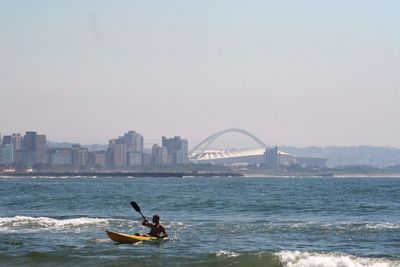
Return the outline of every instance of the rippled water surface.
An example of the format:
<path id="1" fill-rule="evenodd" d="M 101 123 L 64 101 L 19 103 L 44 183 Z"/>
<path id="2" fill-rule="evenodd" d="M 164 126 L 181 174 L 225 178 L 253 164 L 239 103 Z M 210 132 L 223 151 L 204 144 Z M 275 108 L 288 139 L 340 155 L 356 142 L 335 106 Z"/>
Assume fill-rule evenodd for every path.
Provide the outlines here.
<path id="1" fill-rule="evenodd" d="M 269 178 L 265 177 L 249 178 L 133 178 L 125 177 L 105 178 L 83 177 L 47 178 L 10 178 L 2 177 L 0 181 L 0 265 L 23 266 L 75 266 L 79 265 L 92 266 L 319 266 L 400 266 L 400 178 Z M 140 243 L 133 245 L 119 245 L 108 239 L 105 230 L 112 230 L 126 233 L 147 232 L 140 224 L 141 216 L 130 207 L 130 201 L 135 201 L 140 205 L 143 214 L 150 217 L 157 212 L 172 239 L 159 244 L 149 243 Z"/>

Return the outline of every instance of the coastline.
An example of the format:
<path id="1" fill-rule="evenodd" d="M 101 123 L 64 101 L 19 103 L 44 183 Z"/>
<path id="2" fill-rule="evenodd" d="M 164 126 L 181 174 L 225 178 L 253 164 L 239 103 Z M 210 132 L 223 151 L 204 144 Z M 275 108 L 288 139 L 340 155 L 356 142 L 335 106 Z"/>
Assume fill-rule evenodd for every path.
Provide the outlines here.
<path id="1" fill-rule="evenodd" d="M 61 177 L 70 176 L 75 177 L 79 176 L 83 177 L 87 176 L 103 177 L 158 177 L 162 178 L 169 177 L 228 177 L 241 177 L 245 175 L 235 172 L 30 172 L 28 173 L 0 173 L 0 178 L 1 176 L 14 177 L 29 177 L 33 176 L 46 177 Z"/>
<path id="2" fill-rule="evenodd" d="M 176 172 L 172 171 L 140 172 L 27 172 L 20 172 L 10 173 L 8 172 L 0 173 L 0 177 L 116 177 L 152 177 L 157 178 L 176 177 L 180 178 L 187 177 L 249 177 L 288 178 L 324 177 L 329 178 L 377 178 L 381 177 L 388 178 L 400 178 L 400 172 L 328 172 L 330 171 L 322 172 L 307 172 L 263 171 L 252 171 L 234 170 L 230 172 L 210 172 L 206 171 L 202 172 Z"/>
<path id="3" fill-rule="evenodd" d="M 242 171 L 243 176 L 246 177 L 293 177 L 301 178 L 306 177 L 310 177 L 343 178 L 349 177 L 360 178 L 377 178 L 381 177 L 390 178 L 400 178 L 400 172 L 383 172 L 385 171 L 379 172 L 339 172 L 335 171 L 317 172 L 287 172 L 283 171 L 279 172 L 280 171 Z"/>

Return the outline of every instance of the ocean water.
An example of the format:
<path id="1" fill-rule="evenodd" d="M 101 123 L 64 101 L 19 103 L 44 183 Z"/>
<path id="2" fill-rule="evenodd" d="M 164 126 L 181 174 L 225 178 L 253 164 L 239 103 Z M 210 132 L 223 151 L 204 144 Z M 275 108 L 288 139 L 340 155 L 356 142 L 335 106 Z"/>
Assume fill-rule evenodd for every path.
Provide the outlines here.
<path id="1" fill-rule="evenodd" d="M 400 178 L 274 178 L 268 177 L 212 178 L 196 177 L 174 178 L 144 178 L 122 177 L 107 178 L 85 177 L 46 178 L 36 177 L 20 178 L 0 177 L 0 266 L 228 266 L 341 266 L 400 266 Z M 130 245 L 118 245 L 107 237 L 105 230 L 112 230 L 125 233 L 148 232 L 141 224 L 141 216 L 130 207 L 130 201 L 137 201 L 144 215 L 150 217 L 157 212 L 161 217 L 161 221 L 172 239 L 158 244 L 146 242 Z"/>

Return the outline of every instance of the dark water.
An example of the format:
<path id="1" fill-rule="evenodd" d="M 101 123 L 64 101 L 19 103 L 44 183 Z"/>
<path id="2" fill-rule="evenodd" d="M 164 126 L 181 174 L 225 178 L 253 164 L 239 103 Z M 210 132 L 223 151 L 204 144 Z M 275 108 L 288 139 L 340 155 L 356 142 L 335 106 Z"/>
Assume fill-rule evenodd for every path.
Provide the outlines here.
<path id="1" fill-rule="evenodd" d="M 189 178 L 92 178 L 88 177 L 50 178 L 0 178 L 0 265 L 19 266 L 222 266 L 400 266 L 400 178 Z M 160 244 L 142 243 L 131 245 L 118 245 L 107 238 L 105 229 L 128 233 L 147 232 L 140 224 L 141 216 L 130 207 L 130 201 L 137 201 L 145 215 L 150 217 L 155 213 L 160 214 L 162 222 L 173 239 Z"/>

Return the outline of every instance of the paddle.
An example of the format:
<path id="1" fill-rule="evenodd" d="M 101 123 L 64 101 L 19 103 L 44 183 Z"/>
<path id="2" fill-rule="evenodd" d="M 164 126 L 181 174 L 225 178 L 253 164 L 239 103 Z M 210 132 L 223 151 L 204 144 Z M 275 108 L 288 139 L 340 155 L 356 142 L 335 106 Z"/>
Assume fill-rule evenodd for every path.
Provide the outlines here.
<path id="1" fill-rule="evenodd" d="M 133 207 L 135 211 L 139 212 L 144 219 L 145 220 L 148 222 L 148 220 L 146 218 L 141 212 L 140 208 L 136 202 L 132 201 L 131 203 L 130 201 L 131 206 Z"/>

